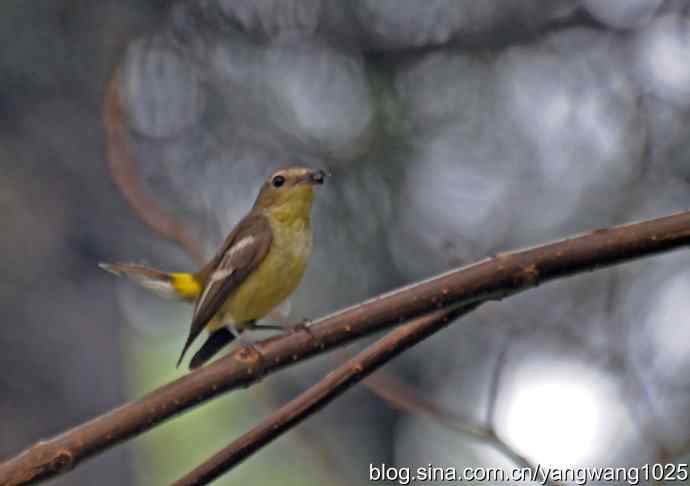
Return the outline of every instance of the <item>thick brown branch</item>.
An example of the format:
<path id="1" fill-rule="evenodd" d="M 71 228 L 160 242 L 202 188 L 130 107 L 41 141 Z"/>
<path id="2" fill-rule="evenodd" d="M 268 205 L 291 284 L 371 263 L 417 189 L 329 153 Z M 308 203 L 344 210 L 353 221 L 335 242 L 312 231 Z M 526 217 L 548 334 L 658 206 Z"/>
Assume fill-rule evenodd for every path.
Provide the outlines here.
<path id="1" fill-rule="evenodd" d="M 259 450 L 266 445 L 322 408 L 373 372 L 381 366 L 430 335 L 445 327 L 454 319 L 472 310 L 480 304 L 474 304 L 458 309 L 449 308 L 438 310 L 417 318 L 411 322 L 391 332 L 383 338 L 334 370 L 317 383 L 279 409 L 257 426 L 214 455 L 208 460 L 174 483 L 174 486 L 206 485 Z"/>
<path id="2" fill-rule="evenodd" d="M 557 278 L 592 270 L 679 248 L 690 244 L 690 211 L 665 217 L 605 230 L 597 230 L 587 234 L 533 248 L 499 255 L 369 300 L 318 320 L 305 331 L 267 340 L 256 344 L 265 359 L 259 360 L 251 353 L 239 350 L 175 381 L 137 400 L 79 426 L 57 437 L 37 444 L 18 456 L 0 465 L 0 484 L 20 484 L 33 480 L 50 477 L 72 467 L 82 460 L 143 432 L 163 421 L 195 405 L 229 390 L 249 385 L 266 374 L 407 320 L 449 305 L 462 305 L 505 297 Z"/>

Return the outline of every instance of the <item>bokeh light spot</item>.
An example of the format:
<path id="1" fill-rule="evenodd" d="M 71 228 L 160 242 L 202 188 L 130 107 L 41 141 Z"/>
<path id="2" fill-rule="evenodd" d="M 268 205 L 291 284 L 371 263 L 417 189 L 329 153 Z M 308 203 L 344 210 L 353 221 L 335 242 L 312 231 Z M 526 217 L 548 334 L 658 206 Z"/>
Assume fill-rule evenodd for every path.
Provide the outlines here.
<path id="1" fill-rule="evenodd" d="M 553 467 L 562 467 L 586 463 L 597 456 L 606 440 L 607 430 L 602 426 L 606 421 L 607 407 L 603 379 L 586 367 L 578 365 L 559 368 L 547 371 L 531 369 L 529 373 L 521 373 L 503 397 L 503 406 L 499 410 L 498 425 L 500 433 L 512 444 L 536 462 Z"/>

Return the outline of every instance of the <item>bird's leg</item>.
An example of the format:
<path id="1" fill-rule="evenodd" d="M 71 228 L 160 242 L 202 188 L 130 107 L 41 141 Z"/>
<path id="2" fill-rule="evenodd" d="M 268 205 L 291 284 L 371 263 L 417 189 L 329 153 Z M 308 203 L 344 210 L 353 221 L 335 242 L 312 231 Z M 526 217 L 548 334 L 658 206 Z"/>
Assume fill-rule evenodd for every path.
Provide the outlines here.
<path id="1" fill-rule="evenodd" d="M 248 329 L 257 330 L 263 330 L 278 331 L 285 334 L 301 331 L 305 331 L 314 336 L 308 326 L 311 321 L 310 319 L 304 318 L 303 320 L 295 324 L 286 324 L 282 325 L 278 324 L 263 323 L 259 324 L 254 321 L 250 324 L 246 325 Z"/>
<path id="2" fill-rule="evenodd" d="M 316 336 L 312 331 L 310 327 L 312 320 L 307 318 L 303 318 L 300 322 L 293 324 L 285 326 L 285 328 L 288 333 L 295 333 L 301 331 L 307 332 L 315 344 L 315 348 L 319 348 L 323 346 L 321 339 Z"/>
<path id="3" fill-rule="evenodd" d="M 246 327 L 252 330 L 262 330 L 279 331 L 284 332 L 286 331 L 286 327 L 279 324 L 268 324 L 263 323 L 259 324 L 252 320 L 251 324 L 247 324 Z"/>
<path id="4" fill-rule="evenodd" d="M 309 327 L 311 320 L 306 317 L 299 322 L 295 324 L 277 325 L 279 324 L 258 324 L 254 321 L 245 325 L 248 329 L 255 330 L 265 330 L 278 331 L 284 334 L 292 334 L 300 331 L 304 331 L 309 334 L 312 339 L 315 343 L 315 347 L 321 347 L 322 344 L 320 339 L 316 336 L 314 334 Z"/>
<path id="5" fill-rule="evenodd" d="M 292 334 L 300 331 L 304 331 L 309 334 L 312 340 L 315 344 L 315 348 L 318 348 L 322 346 L 321 340 L 313 333 L 309 327 L 311 320 L 306 318 L 295 324 L 278 325 L 276 324 L 257 324 L 254 320 L 249 324 L 244 324 L 248 329 L 257 330 L 267 330 L 278 331 L 284 334 Z"/>
<path id="6" fill-rule="evenodd" d="M 314 337 L 309 328 L 309 326 L 312 322 L 311 319 L 303 318 L 300 322 L 286 326 L 286 327 L 290 332 L 305 331 L 312 335 Z"/>

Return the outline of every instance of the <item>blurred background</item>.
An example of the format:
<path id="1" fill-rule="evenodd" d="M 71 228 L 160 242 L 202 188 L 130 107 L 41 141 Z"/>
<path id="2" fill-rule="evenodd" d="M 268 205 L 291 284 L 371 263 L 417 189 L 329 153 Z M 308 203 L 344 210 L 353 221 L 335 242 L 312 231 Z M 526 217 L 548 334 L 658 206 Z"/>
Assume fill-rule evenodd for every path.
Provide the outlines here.
<path id="1" fill-rule="evenodd" d="M 395 287 L 500 252 L 602 227 L 688 209 L 690 198 L 690 7 L 685 0 L 186 0 L 4 0 L 0 6 L 0 292 L 0 369 L 0 458 L 183 375 L 174 366 L 192 313 L 188 306 L 159 300 L 97 269 L 98 261 L 137 261 L 170 270 L 192 270 L 200 256 L 209 256 L 253 201 L 261 180 L 277 166 L 298 162 L 329 167 L 334 175 L 319 192 L 314 212 L 315 254 L 303 284 L 291 301 L 291 320 L 315 317 Z M 632 465 L 658 461 L 689 462 L 690 442 L 690 255 L 680 252 L 557 282 L 483 308 L 417 347 L 228 475 L 216 484 L 366 484 L 370 465 L 510 466 L 513 461 L 551 465 Z M 361 343 L 271 376 L 256 387 L 218 399 L 86 463 L 51 484 L 166 484 L 191 468 L 365 345 Z M 476 431 L 495 431 L 502 441 L 479 441 Z"/>

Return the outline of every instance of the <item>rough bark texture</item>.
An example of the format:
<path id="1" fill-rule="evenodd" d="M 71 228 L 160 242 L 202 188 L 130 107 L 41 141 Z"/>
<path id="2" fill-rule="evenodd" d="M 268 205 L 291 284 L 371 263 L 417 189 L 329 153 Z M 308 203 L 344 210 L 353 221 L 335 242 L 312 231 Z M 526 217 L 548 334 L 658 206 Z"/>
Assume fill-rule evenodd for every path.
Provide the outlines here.
<path id="1" fill-rule="evenodd" d="M 151 428 L 163 421 L 193 406 L 230 390 L 250 385 L 266 374 L 402 322 L 451 305 L 464 305 L 491 300 L 497 300 L 554 279 L 593 270 L 676 249 L 690 244 L 690 211 L 669 216 L 613 228 L 596 230 L 586 234 L 523 250 L 500 254 L 488 259 L 388 293 L 315 321 L 309 329 L 257 343 L 261 358 L 251 351 L 240 349 L 149 394 L 70 430 L 52 439 L 40 442 L 0 465 L 0 485 L 14 485 L 51 477 L 70 469 L 83 460 Z"/>
<path id="2" fill-rule="evenodd" d="M 476 308 L 480 304 L 472 304 L 466 307 L 441 309 L 419 317 L 395 330 L 330 373 L 317 383 L 282 407 L 261 423 L 223 449 L 179 480 L 175 482 L 174 486 L 206 485 L 253 454 L 322 408 L 383 365 L 415 344 L 446 326 L 456 318 Z"/>

